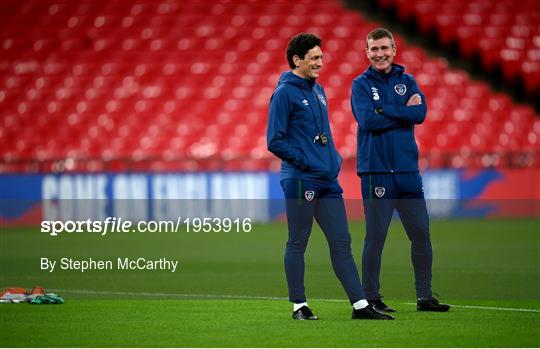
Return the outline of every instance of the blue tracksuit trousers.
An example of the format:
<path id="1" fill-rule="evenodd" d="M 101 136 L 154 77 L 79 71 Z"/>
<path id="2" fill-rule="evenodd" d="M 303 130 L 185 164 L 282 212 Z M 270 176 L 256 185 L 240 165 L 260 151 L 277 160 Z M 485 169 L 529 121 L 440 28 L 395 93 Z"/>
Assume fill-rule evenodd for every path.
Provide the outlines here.
<path id="1" fill-rule="evenodd" d="M 362 193 L 366 223 L 366 232 L 362 260 L 362 281 L 367 299 L 378 299 L 380 287 L 379 279 L 381 266 L 381 257 L 389 226 L 394 210 L 398 211 L 402 224 L 411 243 L 411 256 L 415 277 L 416 294 L 418 298 L 431 296 L 432 260 L 432 249 L 429 230 L 429 219 L 420 176 L 418 172 L 408 172 L 406 173 L 366 173 L 361 176 Z"/>
<path id="2" fill-rule="evenodd" d="M 343 191 L 337 181 L 327 183 L 311 181 L 300 179 L 284 179 L 281 183 L 285 196 L 288 227 L 288 240 L 286 246 L 284 262 L 289 291 L 289 300 L 294 303 L 302 303 L 306 301 L 304 282 L 304 272 L 305 268 L 304 255 L 312 228 L 313 218 L 318 222 L 328 242 L 333 269 L 346 292 L 351 304 L 361 299 L 365 299 L 358 272 L 351 251 L 351 237 L 349 232 L 345 207 L 342 195 Z"/>

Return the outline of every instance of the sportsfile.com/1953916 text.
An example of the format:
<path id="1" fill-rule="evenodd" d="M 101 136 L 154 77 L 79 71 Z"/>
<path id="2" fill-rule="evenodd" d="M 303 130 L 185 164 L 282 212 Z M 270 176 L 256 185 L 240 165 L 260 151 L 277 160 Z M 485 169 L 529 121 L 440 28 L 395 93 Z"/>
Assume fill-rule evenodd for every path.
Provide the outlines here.
<path id="1" fill-rule="evenodd" d="M 129 220 L 125 220 L 120 217 L 108 217 L 104 220 L 67 220 L 63 221 L 59 220 L 45 220 L 41 222 L 41 232 L 50 234 L 50 236 L 58 236 L 59 233 L 80 233 L 85 232 L 96 233 L 104 237 L 107 233 L 148 232 L 152 233 L 159 232 L 179 232 L 184 231 L 188 233 L 192 232 L 196 233 L 201 232 L 207 233 L 212 232 L 250 232 L 252 229 L 252 220 L 249 218 L 221 218 L 217 217 L 213 218 L 209 217 L 201 218 L 186 218 L 178 217 L 176 221 L 169 220 L 155 221 L 140 221 L 134 222 Z"/>

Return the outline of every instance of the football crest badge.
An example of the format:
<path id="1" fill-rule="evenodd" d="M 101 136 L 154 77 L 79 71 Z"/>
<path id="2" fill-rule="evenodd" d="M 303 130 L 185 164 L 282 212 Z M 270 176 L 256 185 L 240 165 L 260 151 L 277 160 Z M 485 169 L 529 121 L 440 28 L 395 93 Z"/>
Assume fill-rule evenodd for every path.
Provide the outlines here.
<path id="1" fill-rule="evenodd" d="M 385 188 L 383 187 L 375 187 L 375 195 L 380 198 L 384 196 L 385 192 Z"/>
<path id="2" fill-rule="evenodd" d="M 314 191 L 310 190 L 306 191 L 305 192 L 305 197 L 307 201 L 312 201 L 315 195 Z"/>
<path id="3" fill-rule="evenodd" d="M 327 106 L 326 101 L 324 97 L 325 96 L 319 95 L 317 95 L 318 98 L 321 103 L 325 106 Z"/>
<path id="4" fill-rule="evenodd" d="M 405 85 L 403 84 L 397 84 L 399 85 L 395 85 L 394 88 L 396 92 L 397 93 L 402 96 L 405 95 L 405 94 L 407 90 Z"/>

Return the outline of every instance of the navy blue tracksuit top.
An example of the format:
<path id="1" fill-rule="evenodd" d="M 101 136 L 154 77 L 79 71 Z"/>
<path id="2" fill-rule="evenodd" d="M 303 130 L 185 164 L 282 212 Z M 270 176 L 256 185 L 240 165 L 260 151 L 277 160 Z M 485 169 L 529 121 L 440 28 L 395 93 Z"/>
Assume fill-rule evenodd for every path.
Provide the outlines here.
<path id="1" fill-rule="evenodd" d="M 417 85 L 412 75 L 404 73 L 404 67 L 393 63 L 389 74 L 381 73 L 370 67 L 362 74 L 353 80 L 351 101 L 353 113 L 358 124 L 357 173 L 360 175 L 364 173 L 380 173 L 413 172 L 418 171 L 418 148 L 414 136 L 414 124 L 420 124 L 424 121 L 427 109 L 425 97 Z M 420 94 L 423 103 L 415 106 L 406 106 L 407 101 L 414 94 Z M 381 113 L 375 112 L 376 108 L 383 108 Z"/>
<path id="2" fill-rule="evenodd" d="M 322 86 L 313 80 L 304 79 L 289 71 L 282 74 L 271 98 L 269 112 L 267 134 L 267 146 L 270 151 L 282 160 L 281 173 L 281 180 L 292 178 L 328 182 L 335 181 L 339 172 L 342 160 L 335 148 L 330 129 L 326 97 Z M 328 144 L 324 145 L 319 141 L 315 141 L 315 137 L 324 132 L 328 138 Z"/>

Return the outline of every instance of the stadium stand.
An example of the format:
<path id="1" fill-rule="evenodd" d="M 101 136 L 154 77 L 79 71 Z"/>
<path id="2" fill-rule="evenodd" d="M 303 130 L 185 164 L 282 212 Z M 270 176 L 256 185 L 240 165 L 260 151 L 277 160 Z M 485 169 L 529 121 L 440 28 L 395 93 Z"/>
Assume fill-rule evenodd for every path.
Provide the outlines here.
<path id="1" fill-rule="evenodd" d="M 475 55 L 479 57 L 483 67 L 487 72 L 501 71 L 505 82 L 509 84 L 522 83 L 526 94 L 540 99 L 540 2 L 533 0 L 523 0 L 518 3 L 514 1 L 494 0 L 487 1 L 479 0 L 420 0 L 413 2 L 405 0 L 379 0 L 379 4 L 386 9 L 395 8 L 398 17 L 401 21 L 408 22 L 414 21 L 417 25 L 420 32 L 425 35 L 435 32 L 442 46 L 448 47 L 452 45 L 457 45 L 460 54 L 467 59 L 472 59 Z"/>
<path id="2" fill-rule="evenodd" d="M 6 0 L 0 3 L 0 172 L 196 171 L 196 170 L 276 170 L 279 163 L 265 148 L 267 104 L 280 73 L 288 69 L 284 54 L 289 37 L 301 31 L 317 32 L 324 40 L 325 72 L 321 74 L 331 109 L 332 132 L 346 166 L 353 169 L 356 155 L 356 126 L 350 108 L 350 81 L 364 70 L 368 64 L 364 53 L 366 33 L 378 24 L 368 22 L 356 12 L 348 10 L 338 1 L 298 1 L 292 5 L 286 1 Z M 449 68 L 447 60 L 430 56 L 422 48 L 409 45 L 397 36 L 398 62 L 414 73 L 429 102 L 427 121 L 417 129 L 422 167 L 539 167 L 540 120 L 531 107 L 513 103 L 509 96 L 493 92 L 486 83 L 474 81 L 464 71 Z M 496 63 L 504 52 L 517 52 L 515 55 L 540 58 L 539 21 L 512 21 L 513 15 L 488 15 L 508 27 L 516 40 L 500 35 L 495 27 L 478 23 L 466 34 L 467 28 L 457 24 L 458 17 L 449 4 L 444 16 L 422 16 L 426 30 L 455 20 L 456 28 L 448 24 L 441 38 L 492 30 L 493 36 L 484 35 L 479 46 L 469 42 L 461 49 L 465 55 L 481 47 L 487 64 Z M 508 74 L 521 74 L 530 88 L 538 88 L 538 60 L 528 59 L 520 67 L 514 64 L 514 53 L 509 53 L 503 64 Z M 411 11 L 402 16 L 421 15 L 434 1 L 417 1 Z M 388 7 L 403 2 L 386 0 Z M 471 6 L 480 12 L 489 7 Z"/>

